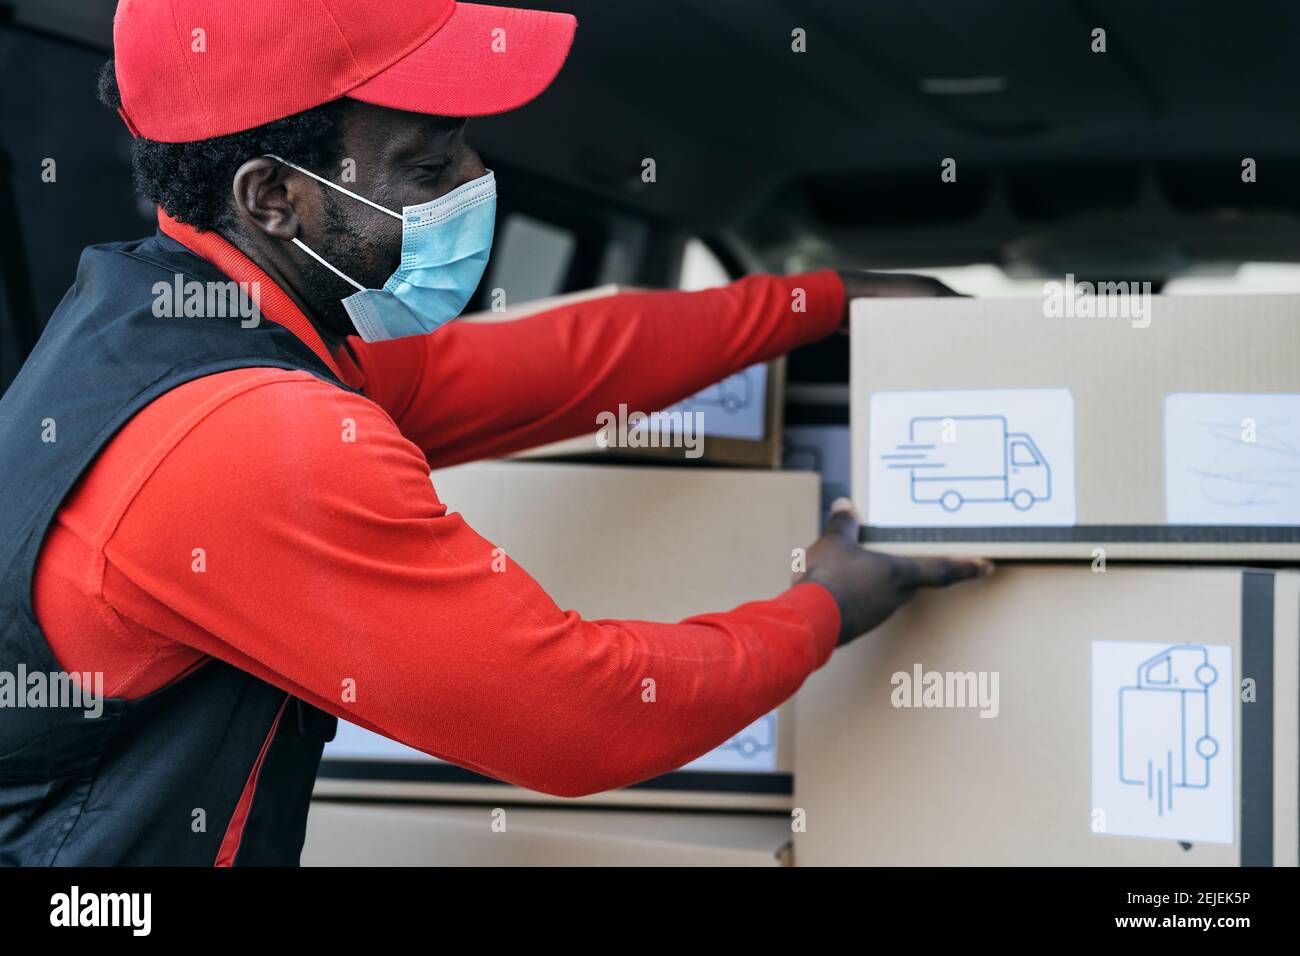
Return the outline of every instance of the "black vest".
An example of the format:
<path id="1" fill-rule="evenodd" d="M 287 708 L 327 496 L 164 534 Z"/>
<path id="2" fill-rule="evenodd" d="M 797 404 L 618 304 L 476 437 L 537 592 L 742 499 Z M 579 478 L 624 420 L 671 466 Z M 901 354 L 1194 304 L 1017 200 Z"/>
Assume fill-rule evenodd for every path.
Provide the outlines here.
<path id="1" fill-rule="evenodd" d="M 0 682 L 0 865 L 242 864 L 297 865 L 302 846 L 310 797 L 324 742 L 333 737 L 336 719 L 232 666 L 212 659 L 186 677 L 139 700 L 107 699 L 98 718 L 83 706 L 18 706 Z M 240 317 L 156 317 L 154 304 L 159 283 L 229 281 L 216 268 L 161 232 L 150 239 L 88 248 L 81 258 L 75 282 L 0 404 L 0 678 L 5 675 L 27 704 L 40 703 L 39 686 L 55 687 L 59 670 L 31 605 L 34 570 L 49 525 L 70 490 L 113 435 L 151 400 L 188 381 L 225 370 L 252 366 L 303 370 L 345 389 L 324 363 L 288 329 L 264 319 L 255 328 L 242 328 Z"/>

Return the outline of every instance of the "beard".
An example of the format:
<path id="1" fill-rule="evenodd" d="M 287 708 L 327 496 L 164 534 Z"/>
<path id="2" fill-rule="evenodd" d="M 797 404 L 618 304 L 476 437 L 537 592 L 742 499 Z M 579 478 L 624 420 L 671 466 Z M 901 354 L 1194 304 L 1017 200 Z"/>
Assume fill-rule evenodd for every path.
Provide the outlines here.
<path id="1" fill-rule="evenodd" d="M 323 190 L 324 236 L 317 251 L 326 261 L 368 289 L 380 289 L 399 266 L 401 253 L 401 231 L 393 235 L 388 216 L 374 230 L 365 228 L 347 216 L 343 202 L 359 205 L 353 200 L 335 196 L 332 190 Z M 318 311 L 318 317 L 331 331 L 341 335 L 353 335 L 355 331 L 341 301 L 357 291 L 354 287 L 317 262 L 303 276 L 309 300 Z M 387 231 L 381 234 L 377 229 L 385 227 Z"/>

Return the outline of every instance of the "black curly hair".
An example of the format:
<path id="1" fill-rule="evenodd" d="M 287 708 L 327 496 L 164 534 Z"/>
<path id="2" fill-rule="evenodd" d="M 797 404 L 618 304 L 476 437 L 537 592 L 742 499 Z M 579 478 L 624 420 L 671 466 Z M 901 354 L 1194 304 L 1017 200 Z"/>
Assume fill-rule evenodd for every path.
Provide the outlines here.
<path id="1" fill-rule="evenodd" d="M 132 142 L 132 159 L 135 187 L 143 197 L 177 219 L 205 232 L 232 225 L 235 219 L 231 185 L 235 173 L 246 160 L 272 152 L 307 168 L 321 169 L 335 165 L 342 157 L 341 119 L 349 101 L 338 100 L 241 132 L 187 143 L 165 143 L 136 137 Z M 109 59 L 101 69 L 98 84 L 99 101 L 115 111 L 122 105 L 113 59 Z"/>

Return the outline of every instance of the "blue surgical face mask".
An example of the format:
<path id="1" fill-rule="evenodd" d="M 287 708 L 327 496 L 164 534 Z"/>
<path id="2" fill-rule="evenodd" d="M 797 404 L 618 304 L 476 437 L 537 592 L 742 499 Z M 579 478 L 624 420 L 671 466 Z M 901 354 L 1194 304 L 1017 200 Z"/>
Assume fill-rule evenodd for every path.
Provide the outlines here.
<path id="1" fill-rule="evenodd" d="M 404 207 L 399 214 L 284 159 L 268 153 L 269 157 L 402 221 L 401 260 L 397 270 L 379 290 L 364 287 L 295 237 L 292 242 L 359 291 L 341 301 L 363 341 L 372 342 L 432 332 L 461 314 L 483 275 L 493 240 L 496 201 L 495 180 L 492 171 L 428 203 Z"/>

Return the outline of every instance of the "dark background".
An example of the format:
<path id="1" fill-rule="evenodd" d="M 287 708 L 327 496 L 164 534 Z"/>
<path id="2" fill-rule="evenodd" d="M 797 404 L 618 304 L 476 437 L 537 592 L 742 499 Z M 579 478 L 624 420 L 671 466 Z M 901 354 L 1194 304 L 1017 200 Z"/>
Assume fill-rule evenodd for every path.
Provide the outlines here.
<path id="1" fill-rule="evenodd" d="M 487 278 L 538 295 L 610 281 L 674 286 L 689 239 L 703 243 L 729 275 L 835 265 L 895 268 L 991 263 L 1009 275 L 1152 280 L 1206 272 L 1229 274 L 1243 261 L 1300 261 L 1300 3 L 1155 0 L 539 0 L 521 5 L 573 12 L 580 21 L 572 57 L 549 92 L 517 113 L 472 121 L 470 135 L 500 179 L 499 260 Z M 113 0 L 0 0 L 0 388 L 7 385 L 72 279 L 79 253 L 86 244 L 132 238 L 153 229 L 153 216 L 131 193 L 127 133 L 118 118 L 94 101 L 95 73 L 110 51 Z M 792 357 L 793 385 L 845 381 L 843 342 L 830 342 Z M 1258 160 L 1258 183 L 1241 183 L 1241 161 Z M 58 160 L 58 184 L 40 181 L 45 157 Z M 940 182 L 940 162 L 957 159 L 958 182 Z M 1095 27 L 1107 30 L 1107 53 L 1089 51 Z M 639 178 L 644 157 L 657 161 L 657 183 Z M 807 53 L 790 52 L 795 27 L 807 32 Z M 511 216 L 527 226 L 510 232 Z"/>

